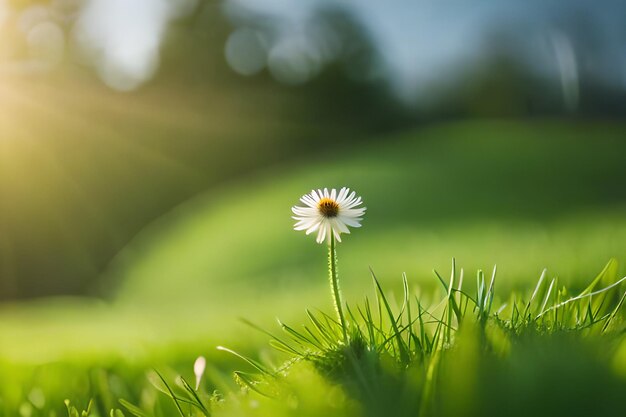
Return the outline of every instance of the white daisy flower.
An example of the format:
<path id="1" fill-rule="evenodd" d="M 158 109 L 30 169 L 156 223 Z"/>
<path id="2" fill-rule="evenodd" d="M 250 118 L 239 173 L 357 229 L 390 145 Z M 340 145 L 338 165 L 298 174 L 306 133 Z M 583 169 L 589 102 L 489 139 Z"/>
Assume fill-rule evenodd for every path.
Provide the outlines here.
<path id="1" fill-rule="evenodd" d="M 307 207 L 292 206 L 293 219 L 297 221 L 294 226 L 294 230 L 305 230 L 307 235 L 317 231 L 316 242 L 321 243 L 325 240 L 330 243 L 332 233 L 337 241 L 341 242 L 340 233 L 350 233 L 348 227 L 358 227 L 367 208 L 363 207 L 356 208 L 362 203 L 361 197 L 357 197 L 354 191 L 350 192 L 349 188 L 344 187 L 337 193 L 336 189 L 313 190 L 308 194 L 304 195 L 300 200 Z"/>

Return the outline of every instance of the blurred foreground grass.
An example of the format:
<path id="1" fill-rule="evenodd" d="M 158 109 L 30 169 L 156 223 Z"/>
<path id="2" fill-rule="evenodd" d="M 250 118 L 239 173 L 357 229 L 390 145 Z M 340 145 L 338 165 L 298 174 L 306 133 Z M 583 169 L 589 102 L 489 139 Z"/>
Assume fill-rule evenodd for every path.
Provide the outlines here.
<path id="1" fill-rule="evenodd" d="M 367 266 L 371 266 L 389 290 L 399 291 L 401 272 L 406 272 L 412 286 L 437 286 L 430 269 L 446 270 L 453 256 L 470 272 L 498 264 L 499 279 L 496 296 L 506 297 L 511 289 L 528 287 L 546 267 L 549 277 L 555 276 L 575 290 L 594 277 L 611 256 L 624 263 L 626 251 L 626 185 L 623 180 L 624 133 L 626 126 L 610 122 L 530 122 L 496 121 L 445 124 L 379 138 L 366 144 L 337 147 L 327 144 L 317 153 L 220 186 L 179 207 L 146 230 L 119 255 L 107 275 L 107 283 L 117 282 L 120 290 L 107 301 L 84 299 L 59 299 L 3 305 L 0 311 L 0 372 L 3 381 L 0 392 L 7 405 L 29 396 L 34 386 L 57 395 L 85 399 L 85 375 L 95 366 L 116 369 L 125 377 L 120 389 L 142 379 L 144 369 L 167 364 L 188 364 L 201 353 L 215 365 L 228 368 L 233 360 L 213 350 L 217 344 L 226 344 L 248 354 L 259 351 L 265 339 L 236 321 L 244 316 L 268 328 L 276 315 L 287 321 L 302 320 L 304 307 L 329 309 L 325 262 L 325 248 L 291 230 L 290 207 L 310 188 L 349 186 L 360 192 L 368 209 L 363 226 L 339 246 L 340 272 L 347 301 L 360 298 L 372 289 Z"/>

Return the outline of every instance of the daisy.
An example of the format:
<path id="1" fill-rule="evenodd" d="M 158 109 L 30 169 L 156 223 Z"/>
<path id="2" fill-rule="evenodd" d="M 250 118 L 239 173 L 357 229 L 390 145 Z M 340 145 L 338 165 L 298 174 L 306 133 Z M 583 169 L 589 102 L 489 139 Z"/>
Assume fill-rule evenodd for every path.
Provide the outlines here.
<path id="1" fill-rule="evenodd" d="M 316 242 L 321 243 L 325 240 L 330 243 L 333 235 L 337 241 L 341 242 L 340 233 L 350 233 L 349 227 L 359 227 L 366 209 L 365 207 L 356 207 L 362 204 L 361 197 L 357 197 L 354 191 L 350 192 L 349 188 L 344 187 L 337 193 L 336 189 L 313 190 L 308 194 L 304 195 L 300 200 L 307 207 L 292 206 L 293 219 L 297 221 L 294 226 L 294 230 L 305 230 L 307 235 L 317 231 Z"/>

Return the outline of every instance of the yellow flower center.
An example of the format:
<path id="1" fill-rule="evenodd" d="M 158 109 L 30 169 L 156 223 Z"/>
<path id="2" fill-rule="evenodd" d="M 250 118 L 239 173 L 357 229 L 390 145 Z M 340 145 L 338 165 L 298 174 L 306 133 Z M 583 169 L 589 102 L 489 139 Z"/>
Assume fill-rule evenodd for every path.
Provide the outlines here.
<path id="1" fill-rule="evenodd" d="M 337 217 L 339 210 L 339 206 L 337 202 L 329 198 L 323 197 L 318 203 L 318 209 L 320 213 L 324 216 L 328 218 Z"/>

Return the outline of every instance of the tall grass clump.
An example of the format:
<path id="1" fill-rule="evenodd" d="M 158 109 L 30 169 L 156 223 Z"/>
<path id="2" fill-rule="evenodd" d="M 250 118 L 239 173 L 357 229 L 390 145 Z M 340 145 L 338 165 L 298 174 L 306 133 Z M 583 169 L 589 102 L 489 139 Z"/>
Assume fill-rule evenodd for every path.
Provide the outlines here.
<path id="1" fill-rule="evenodd" d="M 473 288 L 464 281 L 464 270 L 457 270 L 454 260 L 448 280 L 435 271 L 435 276 L 440 285 L 439 297 L 424 297 L 411 290 L 407 277 L 403 276 L 403 293 L 399 301 L 386 295 L 375 274 L 371 274 L 376 295 L 356 305 L 345 305 L 346 319 L 343 323 L 325 312 L 306 310 L 306 324 L 294 326 L 279 322 L 283 335 L 275 335 L 249 322 L 251 326 L 268 335 L 271 345 L 289 357 L 280 368 L 270 369 L 251 359 L 244 359 L 256 369 L 254 374 L 235 373 L 245 391 L 281 402 L 280 387 L 292 370 L 306 363 L 329 383 L 338 385 L 360 405 L 359 415 L 383 416 L 393 410 L 394 415 L 446 415 L 450 412 L 469 415 L 503 410 L 492 410 L 487 404 L 500 404 L 502 398 L 516 397 L 514 391 L 501 392 L 504 384 L 494 385 L 511 361 L 536 348 L 554 359 L 553 365 L 566 365 L 575 369 L 585 363 L 568 362 L 569 356 L 579 357 L 587 350 L 594 351 L 602 368 L 593 370 L 604 378 L 610 373 L 602 359 L 611 357 L 624 348 L 624 278 L 618 279 L 616 260 L 611 260 L 597 277 L 582 291 L 572 294 L 543 271 L 532 291 L 525 294 L 515 293 L 501 301 L 496 295 L 496 268 L 488 275 L 478 270 Z M 471 397 L 470 393 L 480 391 L 474 383 L 490 386 L 498 397 L 492 403 L 486 398 Z M 571 381 L 564 381 L 560 387 L 551 387 L 556 399 L 560 393 L 571 400 L 565 389 Z M 529 359 L 527 365 L 540 378 L 544 371 Z M 611 392 L 604 391 L 597 398 L 609 397 L 603 404 L 611 409 Z M 520 396 L 527 395 L 527 386 L 517 387 Z M 469 403 L 461 410 L 452 404 Z M 576 408 L 573 415 L 588 410 Z M 487 381 L 480 377 L 494 373 Z M 514 409 L 508 409 L 509 415 L 516 415 Z M 589 385 L 589 396 L 595 390 Z M 617 386 L 625 387 L 623 379 Z M 577 376 L 584 380 L 584 372 Z M 460 397 L 449 397 L 456 392 Z"/>

